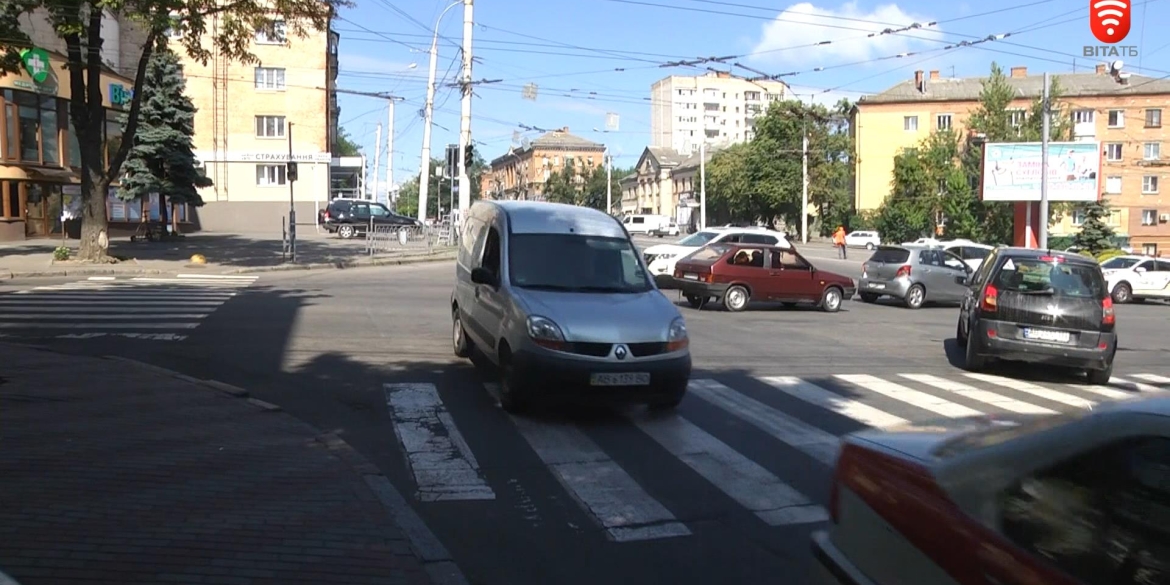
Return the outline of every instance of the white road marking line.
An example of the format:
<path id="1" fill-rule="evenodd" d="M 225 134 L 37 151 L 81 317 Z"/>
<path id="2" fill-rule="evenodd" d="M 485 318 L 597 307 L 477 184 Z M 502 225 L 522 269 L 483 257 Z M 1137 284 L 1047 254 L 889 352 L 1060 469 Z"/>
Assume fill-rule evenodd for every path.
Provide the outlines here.
<path id="1" fill-rule="evenodd" d="M 52 300 L 20 300 L 0 298 L 0 309 L 25 306 L 37 307 L 44 306 L 76 306 L 83 305 L 87 307 L 96 306 L 125 306 L 130 307 L 159 306 L 200 307 L 217 307 L 223 304 L 227 300 L 201 301 L 191 301 L 175 300 L 167 301 L 155 299 L 142 300 L 134 299 L 112 300 L 100 300 L 94 301 L 86 299 Z"/>
<path id="2" fill-rule="evenodd" d="M 924 374 L 897 374 L 901 377 L 973 400 L 995 406 L 1011 412 L 1022 414 L 1056 414 L 1057 411 L 992 392 L 979 389 L 969 385 L 935 376 Z"/>
<path id="3" fill-rule="evenodd" d="M 193 278 L 198 279 L 225 280 L 237 280 L 251 282 L 257 280 L 259 276 L 237 275 L 222 275 L 200 274 L 178 274 L 176 278 L 181 279 Z"/>
<path id="4" fill-rule="evenodd" d="M 426 502 L 468 500 L 493 500 L 496 496 L 480 472 L 478 463 L 443 404 L 434 384 L 383 384 L 387 403 L 391 410 L 396 435 L 407 456 L 409 465 L 418 487 L 418 500 Z"/>
<path id="5" fill-rule="evenodd" d="M 130 280 L 134 283 L 165 284 L 188 287 L 193 286 L 222 287 L 244 288 L 252 284 L 252 281 L 229 281 L 205 279 L 197 279 L 193 278 L 181 279 L 142 277 L 136 277 Z"/>
<path id="6" fill-rule="evenodd" d="M 196 329 L 201 323 L 136 323 L 132 324 L 122 323 L 0 323 L 0 329 L 123 329 Z"/>
<path id="7" fill-rule="evenodd" d="M 737 392 L 715 380 L 705 379 L 692 379 L 688 385 L 688 391 L 693 395 L 723 409 L 756 427 L 767 434 L 825 464 L 831 466 L 835 463 L 840 445 L 839 437 L 789 416 L 769 406 Z"/>
<path id="8" fill-rule="evenodd" d="M 49 319 L 80 319 L 103 320 L 140 320 L 163 319 L 204 319 L 208 313 L 188 314 L 157 314 L 139 315 L 128 313 L 108 315 L 95 315 L 84 313 L 63 314 L 59 313 L 33 313 L 23 312 L 18 314 L 6 314 L 0 315 L 0 320 L 26 320 Z"/>
<path id="9" fill-rule="evenodd" d="M 859 401 L 850 399 L 796 377 L 787 376 L 762 377 L 759 379 L 776 389 L 794 397 L 844 416 L 871 427 L 884 429 L 910 424 L 908 420 L 885 412 Z"/>
<path id="10" fill-rule="evenodd" d="M 1164 390 L 1154 385 L 1132 381 L 1122 377 L 1112 376 L 1109 382 L 1109 385 L 1114 386 L 1119 386 L 1145 393 L 1154 392 L 1162 392 Z"/>
<path id="11" fill-rule="evenodd" d="M 116 333 L 96 332 L 94 333 L 70 334 L 57 335 L 52 338 L 61 339 L 87 339 L 110 336 L 161 341 L 182 341 L 189 336 L 171 333 L 160 333 L 156 334 L 148 333 Z"/>
<path id="12" fill-rule="evenodd" d="M 122 314 L 155 314 L 155 315 L 182 310 L 201 309 L 206 307 L 193 306 L 189 303 L 174 303 L 164 307 L 144 307 L 134 303 L 125 307 L 109 306 L 90 306 L 89 304 L 81 305 L 77 303 L 71 303 L 67 305 L 48 306 L 39 303 L 30 305 L 30 310 L 34 310 L 40 313 L 65 313 L 82 310 L 87 314 L 115 313 Z M 0 315 L 6 315 L 5 310 L 9 308 L 0 304 Z M 16 309 L 22 314 L 26 310 Z"/>
<path id="13" fill-rule="evenodd" d="M 1166 377 L 1158 375 L 1152 374 L 1135 374 L 1133 377 L 1157 384 L 1170 384 L 1170 377 Z"/>
<path id="14" fill-rule="evenodd" d="M 762 467 L 681 416 L 656 417 L 643 415 L 632 419 L 638 427 L 667 450 L 738 503 L 752 512 L 770 526 L 813 523 L 828 520 L 827 511 Z"/>
<path id="15" fill-rule="evenodd" d="M 1078 408 L 1091 409 L 1095 402 L 1087 399 L 1043 387 L 1029 382 L 985 374 L 973 373 L 964 373 L 967 377 L 1017 391 L 1029 394 L 1055 402 Z"/>
<path id="16" fill-rule="evenodd" d="M 112 281 L 116 280 L 116 277 L 104 277 L 97 276 L 93 277 L 90 277 L 86 280 L 93 281 Z"/>
<path id="17" fill-rule="evenodd" d="M 958 418 L 982 416 L 982 412 L 896 383 L 887 381 L 870 375 L 835 375 L 839 379 L 872 391 L 948 418 Z"/>
<path id="18" fill-rule="evenodd" d="M 629 542 L 688 536 L 692 532 L 660 503 L 642 489 L 639 484 L 578 428 L 564 425 L 544 424 L 513 415 L 511 419 L 529 444 L 562 485 L 598 522 L 606 531 L 609 538 L 617 542 Z"/>

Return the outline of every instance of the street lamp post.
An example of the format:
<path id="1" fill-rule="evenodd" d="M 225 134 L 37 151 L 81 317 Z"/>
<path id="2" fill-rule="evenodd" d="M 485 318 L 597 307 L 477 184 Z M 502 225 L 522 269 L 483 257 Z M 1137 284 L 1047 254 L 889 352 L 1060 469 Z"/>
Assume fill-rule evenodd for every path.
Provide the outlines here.
<path id="1" fill-rule="evenodd" d="M 439 37 L 439 25 L 442 19 L 451 9 L 464 4 L 464 0 L 457 0 L 446 7 L 440 14 L 436 20 L 432 42 L 429 52 L 429 70 L 424 111 L 424 118 L 423 139 L 419 175 L 420 179 L 419 188 L 418 220 L 423 223 L 427 218 L 427 212 L 426 208 L 429 195 L 429 182 L 431 170 L 431 140 L 435 89 L 437 70 L 437 45 Z"/>

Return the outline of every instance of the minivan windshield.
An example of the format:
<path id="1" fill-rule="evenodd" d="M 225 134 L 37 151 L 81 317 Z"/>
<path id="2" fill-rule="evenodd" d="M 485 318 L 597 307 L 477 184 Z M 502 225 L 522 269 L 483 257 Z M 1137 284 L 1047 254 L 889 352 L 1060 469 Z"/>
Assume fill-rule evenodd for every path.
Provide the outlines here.
<path id="1" fill-rule="evenodd" d="M 653 286 L 640 261 L 636 250 L 627 239 L 573 234 L 512 234 L 509 248 L 509 271 L 511 283 L 520 288 L 570 292 L 639 293 L 652 290 Z"/>
<path id="2" fill-rule="evenodd" d="M 1029 295 L 1044 295 L 1090 299 L 1103 299 L 1105 294 L 1105 284 L 1099 268 L 1094 265 L 1088 265 L 1051 262 L 1036 258 L 1010 258 L 1004 262 L 993 284 L 1000 292 L 1010 292 Z"/>
<path id="3" fill-rule="evenodd" d="M 714 239 L 719 235 L 717 232 L 702 231 L 693 234 L 677 242 L 675 245 L 687 247 L 700 247 L 705 245 Z"/>

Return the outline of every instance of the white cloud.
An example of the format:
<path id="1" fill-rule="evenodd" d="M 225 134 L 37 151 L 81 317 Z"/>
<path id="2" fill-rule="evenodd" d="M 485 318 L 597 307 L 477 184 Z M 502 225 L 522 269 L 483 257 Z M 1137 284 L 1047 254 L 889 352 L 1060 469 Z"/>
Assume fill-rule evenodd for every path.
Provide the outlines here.
<path id="1" fill-rule="evenodd" d="M 917 50 L 942 48 L 942 44 L 900 34 L 888 34 L 868 38 L 867 33 L 919 23 L 924 24 L 933 19 L 922 15 L 909 13 L 895 4 L 881 5 L 869 11 L 859 7 L 857 2 L 848 2 L 837 8 L 819 8 L 808 2 L 791 5 L 778 15 L 776 19 L 762 26 L 762 37 L 754 46 L 752 60 L 762 64 L 784 64 L 799 65 L 804 69 L 856 62 Z M 919 29 L 907 34 L 919 37 L 942 39 L 937 27 Z M 805 46 L 830 40 L 831 44 L 792 50 L 779 50 L 784 48 Z"/>

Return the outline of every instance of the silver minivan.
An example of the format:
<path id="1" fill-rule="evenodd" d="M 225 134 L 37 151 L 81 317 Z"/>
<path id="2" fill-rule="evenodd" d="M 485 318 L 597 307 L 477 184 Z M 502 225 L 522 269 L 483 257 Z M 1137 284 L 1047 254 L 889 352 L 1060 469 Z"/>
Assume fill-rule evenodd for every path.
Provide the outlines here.
<path id="1" fill-rule="evenodd" d="M 593 209 L 559 204 L 516 201 L 479 201 L 467 213 L 456 268 L 456 284 L 451 300 L 454 354 L 469 358 L 475 348 L 498 366 L 501 378 L 498 399 L 507 412 L 522 412 L 535 401 L 550 399 L 597 399 L 644 403 L 654 408 L 672 409 L 683 400 L 692 366 L 686 325 L 676 306 L 658 290 L 623 225 L 609 215 Z"/>

